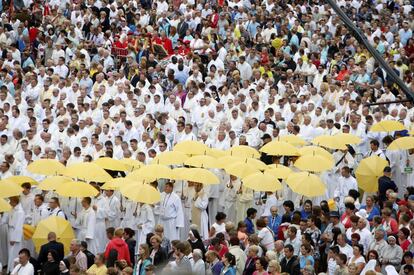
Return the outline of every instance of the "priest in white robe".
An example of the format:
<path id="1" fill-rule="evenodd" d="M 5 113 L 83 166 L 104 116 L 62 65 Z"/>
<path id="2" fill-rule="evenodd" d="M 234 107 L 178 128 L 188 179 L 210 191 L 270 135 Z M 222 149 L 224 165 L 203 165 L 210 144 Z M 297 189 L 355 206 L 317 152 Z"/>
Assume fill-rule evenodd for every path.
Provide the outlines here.
<path id="1" fill-rule="evenodd" d="M 37 226 L 37 225 L 41 220 L 46 219 L 49 215 L 49 213 L 46 202 L 45 204 L 44 201 L 44 197 L 41 195 L 39 194 L 35 196 L 34 202 L 34 206 L 31 212 L 31 219 L 30 224 L 33 226 Z"/>
<path id="2" fill-rule="evenodd" d="M 108 216 L 109 204 L 107 199 L 108 198 L 104 197 L 101 193 L 94 199 L 92 208 L 95 212 L 96 219 L 95 234 L 95 246 L 97 250 L 98 253 L 103 253 L 105 250 L 107 242 L 106 229 L 106 225 L 105 220 L 106 220 Z"/>
<path id="3" fill-rule="evenodd" d="M 20 203 L 19 197 L 10 197 L 10 204 L 12 207 L 12 209 L 9 213 L 8 220 L 8 247 L 7 252 L 2 250 L 2 253 L 8 253 L 8 268 L 7 272 L 11 272 L 14 267 L 14 261 L 22 247 L 23 233 L 23 227 L 25 218 L 25 214 L 22 207 Z"/>
<path id="4" fill-rule="evenodd" d="M 86 242 L 88 246 L 88 250 L 94 254 L 96 254 L 97 250 L 94 239 L 95 239 L 96 215 L 94 211 L 91 206 L 91 202 L 92 202 L 90 197 L 84 197 L 81 202 L 83 209 L 76 216 L 76 223 L 79 229 L 79 239 Z"/>
<path id="5" fill-rule="evenodd" d="M 120 200 L 114 195 L 114 191 L 112 190 L 105 190 L 105 194 L 107 198 L 108 202 L 108 213 L 107 211 L 108 216 L 106 222 L 106 227 L 112 227 L 116 228 L 120 226 L 121 209 Z"/>
<path id="6" fill-rule="evenodd" d="M 244 187 L 242 183 L 240 181 L 236 181 L 234 184 L 235 189 L 236 188 L 237 192 L 236 213 L 236 220 L 239 221 L 243 221 L 246 217 L 247 209 L 253 206 L 253 193 L 254 193 L 252 189 Z"/>
<path id="7" fill-rule="evenodd" d="M 161 199 L 159 207 L 159 212 L 160 218 L 159 223 L 164 226 L 165 232 L 166 237 L 170 240 L 179 240 L 179 229 L 184 226 L 184 218 L 182 206 L 180 198 L 173 190 L 173 183 L 167 182 L 165 185 L 164 191 L 161 195 Z"/>
<path id="8" fill-rule="evenodd" d="M 230 221 L 236 221 L 236 209 L 237 193 L 238 189 L 234 186 L 240 186 L 240 180 L 235 176 L 230 176 L 230 178 L 226 185 L 223 194 L 224 192 L 224 210 L 223 212 L 227 214 L 227 219 Z"/>
<path id="9" fill-rule="evenodd" d="M 7 251 L 8 249 L 8 217 L 9 213 L 1 213 L 0 216 L 0 251 Z M 5 266 L 8 262 L 8 253 L 0 253 L 0 263 L 4 264 Z"/>
<path id="10" fill-rule="evenodd" d="M 199 183 L 194 183 L 195 195 L 193 199 L 193 204 L 191 214 L 191 218 L 192 224 L 196 224 L 199 229 L 201 238 L 204 240 L 208 239 L 208 226 L 209 218 L 206 211 L 209 204 L 209 200 L 207 195 L 203 187 L 203 184 Z"/>
<path id="11" fill-rule="evenodd" d="M 153 230 L 155 226 L 155 221 L 152 207 L 150 205 L 146 204 L 139 203 L 137 208 L 133 214 L 136 220 L 136 226 L 131 229 L 137 229 L 136 232 L 136 242 L 137 240 L 136 252 L 138 251 L 139 245 L 146 242 L 146 238 L 147 234 L 151 233 Z"/>

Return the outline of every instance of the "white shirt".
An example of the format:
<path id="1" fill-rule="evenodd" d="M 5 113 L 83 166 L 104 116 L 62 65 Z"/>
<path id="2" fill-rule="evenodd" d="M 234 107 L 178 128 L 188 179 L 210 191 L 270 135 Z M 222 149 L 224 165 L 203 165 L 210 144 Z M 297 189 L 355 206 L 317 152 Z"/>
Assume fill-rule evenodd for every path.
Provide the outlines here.
<path id="1" fill-rule="evenodd" d="M 11 275 L 34 275 L 34 269 L 33 265 L 29 262 L 24 266 L 23 266 L 20 264 L 19 264 L 15 267 L 11 273 Z"/>
<path id="2" fill-rule="evenodd" d="M 274 239 L 273 235 L 270 230 L 266 227 L 260 230 L 258 236 L 261 240 L 261 244 L 267 248 L 267 250 L 274 250 Z"/>

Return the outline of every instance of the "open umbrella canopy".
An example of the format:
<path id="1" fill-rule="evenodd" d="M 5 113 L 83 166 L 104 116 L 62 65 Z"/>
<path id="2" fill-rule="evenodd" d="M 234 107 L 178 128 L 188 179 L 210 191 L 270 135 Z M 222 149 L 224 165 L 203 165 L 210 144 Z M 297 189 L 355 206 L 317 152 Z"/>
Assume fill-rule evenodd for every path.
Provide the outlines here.
<path id="1" fill-rule="evenodd" d="M 69 254 L 70 250 L 70 245 L 71 241 L 75 238 L 74 232 L 72 226 L 69 221 L 57 216 L 51 216 L 39 222 L 33 235 L 32 240 L 38 253 L 40 252 L 40 247 L 44 244 L 48 243 L 48 235 L 51 231 L 55 233 L 57 237 L 57 241 L 62 243 L 64 245 L 64 249 L 65 255 Z"/>
<path id="2" fill-rule="evenodd" d="M 324 157 L 330 160 L 334 161 L 333 155 L 329 152 L 321 147 L 317 146 L 306 146 L 299 149 L 299 152 L 301 156 L 308 155 L 319 155 Z"/>
<path id="3" fill-rule="evenodd" d="M 137 202 L 149 204 L 154 204 L 160 201 L 160 192 L 156 189 L 150 185 L 145 183 L 134 183 L 130 184 L 122 185 L 119 189 L 122 195 L 135 202 Z"/>
<path id="4" fill-rule="evenodd" d="M 355 172 L 356 177 L 359 187 L 366 192 L 374 192 L 378 191 L 378 180 L 383 174 L 383 170 L 389 163 L 384 159 L 375 155 L 370 157 L 363 159 L 360 163 Z"/>
<path id="5" fill-rule="evenodd" d="M 94 163 L 86 162 L 82 162 L 84 163 L 78 163 L 70 165 L 65 169 L 62 172 L 63 175 L 66 176 L 76 179 L 86 181 L 105 182 L 111 180 L 112 178 L 105 170 L 96 164 Z"/>
<path id="6" fill-rule="evenodd" d="M 12 176 L 7 178 L 7 180 L 9 180 L 19 185 L 22 185 L 24 183 L 30 183 L 32 185 L 36 185 L 39 183 L 36 180 L 30 177 L 26 176 Z"/>
<path id="7" fill-rule="evenodd" d="M 215 174 L 208 170 L 203 168 L 182 168 L 180 169 L 176 169 L 177 171 L 178 179 L 200 183 L 207 185 L 212 185 L 221 183 L 219 179 Z"/>
<path id="8" fill-rule="evenodd" d="M 76 181 L 73 181 L 69 182 L 64 182 L 58 186 L 55 190 L 56 193 L 61 196 L 66 197 L 82 198 L 85 197 L 94 197 L 99 193 L 98 190 L 88 183 Z"/>
<path id="9" fill-rule="evenodd" d="M 194 167 L 203 168 L 219 168 L 219 163 L 218 163 L 216 158 L 206 155 L 197 155 L 199 156 L 194 156 L 187 159 L 184 163 L 186 165 Z"/>
<path id="10" fill-rule="evenodd" d="M 130 171 L 130 172 L 140 168 L 145 165 L 145 164 L 135 159 L 129 158 L 126 158 L 118 160 L 123 163 L 128 167 L 128 171 Z"/>
<path id="11" fill-rule="evenodd" d="M 7 212 L 11 210 L 11 205 L 5 200 L 1 198 L 0 199 L 0 213 Z"/>
<path id="12" fill-rule="evenodd" d="M 324 184 L 321 180 L 319 176 L 313 174 L 308 172 L 299 172 L 297 173 L 291 173 L 286 181 L 290 188 L 295 192 L 302 195 L 309 197 L 322 196 L 325 192 L 326 188 Z"/>
<path id="13" fill-rule="evenodd" d="M 406 130 L 405 126 L 401 123 L 399 121 L 387 120 L 383 120 L 379 122 L 374 124 L 370 129 L 371 132 L 389 132 Z"/>
<path id="14" fill-rule="evenodd" d="M 46 191 L 54 190 L 58 187 L 63 183 L 72 181 L 71 178 L 63 176 L 51 176 L 53 177 L 49 177 L 42 181 L 37 187 L 38 189 L 43 190 L 48 190 Z"/>
<path id="15" fill-rule="evenodd" d="M 259 172 L 257 172 L 246 177 L 242 180 L 244 186 L 254 190 L 254 191 L 265 192 L 274 192 L 282 189 L 282 186 L 279 180 L 271 175 L 265 173 Z"/>
<path id="16" fill-rule="evenodd" d="M 320 172 L 332 169 L 334 165 L 334 161 L 320 155 L 305 155 L 300 157 L 295 161 L 294 166 L 301 170 L 305 171 L 314 172 Z"/>
<path id="17" fill-rule="evenodd" d="M 118 171 L 128 171 L 129 169 L 129 167 L 124 163 L 118 160 L 112 158 L 106 157 L 101 157 L 92 162 L 96 164 L 100 167 L 107 170 Z"/>
<path id="18" fill-rule="evenodd" d="M 335 136 L 332 136 L 340 142 L 346 144 L 360 144 L 362 141 L 362 139 L 355 135 L 348 133 L 341 133 L 334 135 Z"/>
<path id="19" fill-rule="evenodd" d="M 413 149 L 414 147 L 414 137 L 401 137 L 396 139 L 388 146 L 387 150 L 388 149 L 391 150 L 406 150 Z"/>
<path id="20" fill-rule="evenodd" d="M 255 149 L 251 147 L 244 145 L 237 145 L 239 146 L 234 146 L 227 150 L 227 155 L 245 158 L 260 158 L 260 153 Z"/>
<path id="21" fill-rule="evenodd" d="M 2 180 L 0 180 L 0 198 L 4 198 L 16 196 L 20 196 L 22 192 L 22 187 L 17 184 L 16 183 L 6 179 Z"/>
<path id="22" fill-rule="evenodd" d="M 269 168 L 263 172 L 266 175 L 270 175 L 279 179 L 286 179 L 293 171 L 288 167 L 283 165 L 277 164 L 273 164 L 266 166 Z"/>
<path id="23" fill-rule="evenodd" d="M 183 141 L 178 143 L 174 146 L 173 151 L 179 151 L 189 155 L 201 155 L 205 154 L 208 150 L 208 147 L 204 144 L 200 142 L 190 140 L 192 141 Z"/>
<path id="24" fill-rule="evenodd" d="M 228 165 L 224 167 L 224 170 L 229 174 L 240 178 L 241 179 L 245 178 L 247 176 L 261 171 L 253 166 L 252 166 L 245 162 L 236 162 L 234 163 L 228 164 Z"/>
<path id="25" fill-rule="evenodd" d="M 128 178 L 116 178 L 107 182 L 103 185 L 101 187 L 102 190 L 119 190 L 122 186 L 135 184 L 142 183 L 143 183 L 143 181 L 135 180 Z"/>
<path id="26" fill-rule="evenodd" d="M 32 162 L 32 163 L 27 166 L 27 170 L 32 173 L 37 174 L 50 176 L 55 175 L 61 174 L 65 167 L 63 164 L 58 161 L 54 159 L 39 159 Z"/>
<path id="27" fill-rule="evenodd" d="M 177 176 L 175 172 L 167 166 L 158 164 L 152 164 L 141 167 L 140 169 L 134 171 L 127 176 L 128 179 L 138 180 L 142 180 L 146 182 L 150 182 L 155 181 L 159 179 L 177 179 Z"/>
<path id="28" fill-rule="evenodd" d="M 347 149 L 347 148 L 346 144 L 340 141 L 333 136 L 325 135 L 320 135 L 322 136 L 315 137 L 312 141 L 312 143 L 316 145 L 325 147 L 331 149 Z"/>
<path id="29" fill-rule="evenodd" d="M 268 143 L 262 147 L 259 151 L 268 154 L 266 155 L 277 156 L 298 156 L 299 154 L 298 149 L 291 144 L 287 143 L 288 142 L 274 140 Z"/>
<path id="30" fill-rule="evenodd" d="M 232 156 L 225 156 L 217 159 L 217 162 L 220 168 L 224 169 L 227 166 L 233 163 L 238 162 L 243 162 L 254 168 L 259 170 L 263 170 L 267 169 L 267 167 L 265 163 L 257 159 L 253 158 L 244 158 Z"/>
<path id="31" fill-rule="evenodd" d="M 211 156 L 215 158 L 219 158 L 224 156 L 226 155 L 226 151 L 221 150 L 219 149 L 213 148 L 209 148 L 209 149 L 206 153 L 206 155 Z"/>
<path id="32" fill-rule="evenodd" d="M 185 161 L 189 158 L 189 156 L 182 152 L 178 151 L 167 151 L 159 154 L 152 160 L 151 164 L 170 165 L 183 165 Z"/>
<path id="33" fill-rule="evenodd" d="M 296 135 L 284 135 L 286 136 L 281 136 L 276 139 L 279 141 L 283 141 L 295 146 L 302 146 L 307 144 L 307 142 L 303 139 L 300 137 Z"/>

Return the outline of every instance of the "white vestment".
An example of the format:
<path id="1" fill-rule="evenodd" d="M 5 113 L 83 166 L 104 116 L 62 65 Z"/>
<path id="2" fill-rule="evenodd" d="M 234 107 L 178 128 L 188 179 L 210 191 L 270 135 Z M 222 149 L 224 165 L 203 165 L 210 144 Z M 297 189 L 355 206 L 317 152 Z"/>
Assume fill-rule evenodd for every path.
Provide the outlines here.
<path id="1" fill-rule="evenodd" d="M 204 240 L 208 239 L 208 218 L 207 211 L 206 211 L 209 204 L 209 200 L 207 196 L 204 192 L 203 189 L 200 194 L 197 198 L 193 203 L 192 212 L 192 223 L 197 224 L 199 228 L 201 238 Z M 193 219 L 196 217 L 197 221 Z"/>
<path id="2" fill-rule="evenodd" d="M 18 204 L 10 211 L 8 219 L 8 259 L 8 268 L 7 272 L 13 271 L 14 265 L 14 260 L 18 255 L 19 252 L 22 247 L 23 233 L 23 227 L 25 218 L 25 214 L 21 205 Z M 15 242 L 12 246 L 10 242 Z M 6 251 L 1 251 L 4 252 Z"/>
<path id="3" fill-rule="evenodd" d="M 164 192 L 161 195 L 161 199 L 159 208 L 160 218 L 159 223 L 164 226 L 164 232 L 166 237 L 170 240 L 179 240 L 179 228 L 184 227 L 184 218 L 182 206 L 181 201 L 179 197 L 176 193 L 173 192 L 168 194 Z"/>
<path id="4" fill-rule="evenodd" d="M 107 242 L 108 242 L 106 234 L 106 227 L 105 220 L 107 217 L 107 213 L 109 206 L 107 198 L 102 195 L 100 195 L 100 196 L 94 199 L 93 205 L 95 205 L 97 209 L 96 208 L 95 214 L 96 218 L 95 235 L 95 246 L 98 253 L 103 253 L 105 250 Z"/>
<path id="5" fill-rule="evenodd" d="M 139 244 L 146 243 L 146 238 L 147 234 L 151 233 L 153 230 L 155 226 L 155 221 L 152 207 L 147 204 L 142 204 L 142 205 L 138 207 L 137 211 L 134 213 L 134 217 L 136 217 L 136 227 L 132 229 L 137 229 L 136 234 L 136 239 L 137 243 L 136 248 L 136 252 L 138 252 Z"/>
<path id="6" fill-rule="evenodd" d="M 108 196 L 108 218 L 106 222 L 106 226 L 107 228 L 110 227 L 118 228 L 120 225 L 120 218 L 121 214 L 120 207 L 120 200 L 114 195 L 113 195 L 109 198 Z"/>

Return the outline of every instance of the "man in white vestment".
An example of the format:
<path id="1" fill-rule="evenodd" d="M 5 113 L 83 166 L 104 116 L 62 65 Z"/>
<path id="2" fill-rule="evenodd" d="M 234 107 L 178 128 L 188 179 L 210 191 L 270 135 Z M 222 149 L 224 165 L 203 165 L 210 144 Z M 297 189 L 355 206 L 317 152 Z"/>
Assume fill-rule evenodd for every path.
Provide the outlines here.
<path id="1" fill-rule="evenodd" d="M 89 251 L 96 255 L 97 251 L 94 240 L 95 236 L 96 216 L 95 212 L 91 206 L 91 197 L 84 197 L 81 202 L 83 209 L 76 216 L 76 223 L 79 227 L 79 239 L 87 242 L 87 246 Z"/>
<path id="2" fill-rule="evenodd" d="M 64 219 L 67 219 L 66 215 L 60 207 L 60 203 L 58 198 L 56 197 L 52 197 L 49 201 L 49 216 L 58 216 Z"/>
<path id="3" fill-rule="evenodd" d="M 107 213 L 109 209 L 109 205 L 106 197 L 104 197 L 100 192 L 97 197 L 94 198 L 92 209 L 95 211 L 96 220 L 95 231 L 95 239 L 94 237 L 96 249 L 98 253 L 102 253 L 105 251 L 106 243 L 106 237 L 107 239 L 106 232 L 106 226 L 105 221 L 108 217 Z"/>
<path id="4" fill-rule="evenodd" d="M 209 218 L 206 211 L 209 204 L 209 200 L 207 195 L 201 183 L 194 183 L 195 194 L 193 200 L 193 204 L 191 214 L 191 218 L 192 224 L 195 224 L 199 227 L 200 235 L 203 240 L 208 239 L 208 226 Z"/>
<path id="5" fill-rule="evenodd" d="M 160 218 L 159 223 L 163 225 L 166 237 L 170 240 L 179 240 L 179 228 L 184 227 L 184 218 L 182 206 L 181 201 L 179 197 L 173 190 L 173 183 L 167 182 L 165 185 L 164 191 L 161 195 L 161 199 L 159 207 Z"/>
<path id="6" fill-rule="evenodd" d="M 338 180 L 338 183 L 337 188 L 334 194 L 334 197 L 339 198 L 339 203 L 341 206 L 343 202 L 345 197 L 348 196 L 349 191 L 353 189 L 354 190 L 358 190 L 358 185 L 356 179 L 352 176 L 350 172 L 350 168 L 346 166 L 344 166 L 341 170 L 341 176 Z"/>
<path id="7" fill-rule="evenodd" d="M 14 267 L 14 261 L 22 247 L 23 233 L 23 227 L 25 218 L 25 214 L 22 207 L 20 203 L 19 197 L 10 197 L 10 204 L 13 209 L 9 212 L 8 221 L 8 242 L 9 240 L 8 249 L 8 267 L 7 272 L 11 272 Z M 2 253 L 6 253 L 6 251 L 2 251 Z"/>
<path id="8" fill-rule="evenodd" d="M 118 228 L 120 224 L 121 211 L 120 206 L 120 200 L 114 194 L 114 190 L 105 190 L 105 194 L 107 198 L 108 202 L 108 216 L 106 222 L 106 228 L 111 227 Z"/>
<path id="9" fill-rule="evenodd" d="M 33 226 L 36 226 L 41 220 L 45 219 L 49 216 L 49 212 L 47 206 L 48 205 L 44 203 L 44 199 L 43 195 L 37 194 L 34 199 L 34 206 L 31 212 L 31 220 L 30 224 Z"/>
<path id="10" fill-rule="evenodd" d="M 147 234 L 152 232 L 155 226 L 155 221 L 152 207 L 149 205 L 140 203 L 138 207 L 139 208 L 135 210 L 133 214 L 136 220 L 136 225 L 133 229 L 137 228 L 136 235 L 136 239 L 137 243 L 136 247 L 136 251 L 138 251 L 139 245 L 146 242 L 146 238 Z"/>

